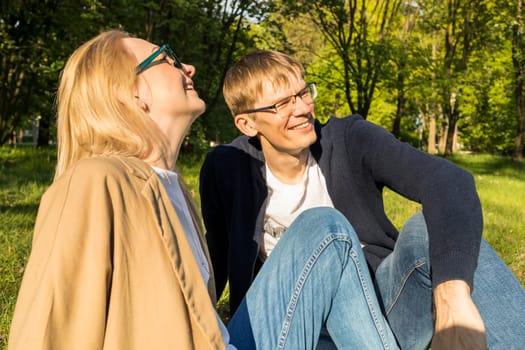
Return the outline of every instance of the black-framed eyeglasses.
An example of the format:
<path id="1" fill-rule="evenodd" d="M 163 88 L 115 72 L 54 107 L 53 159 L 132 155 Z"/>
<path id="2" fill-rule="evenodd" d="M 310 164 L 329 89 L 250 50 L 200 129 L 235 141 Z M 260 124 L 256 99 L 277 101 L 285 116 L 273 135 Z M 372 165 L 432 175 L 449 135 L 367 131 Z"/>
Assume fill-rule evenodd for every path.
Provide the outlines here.
<path id="1" fill-rule="evenodd" d="M 273 105 L 251 109 L 241 112 L 242 114 L 246 113 L 265 112 L 271 112 L 278 113 L 290 110 L 296 105 L 296 100 L 299 96 L 304 103 L 309 104 L 313 104 L 314 100 L 317 96 L 317 91 L 315 82 L 310 82 L 302 89 L 296 94 L 287 97 L 282 99 Z"/>
<path id="2" fill-rule="evenodd" d="M 155 51 L 148 57 L 143 61 L 136 67 L 136 73 L 137 75 L 141 73 L 147 69 L 159 64 L 163 63 L 167 63 L 172 65 L 175 67 L 184 71 L 184 68 L 181 62 L 178 58 L 173 50 L 168 44 L 164 44 Z M 164 53 L 166 53 L 164 57 L 160 59 L 155 61 L 155 58 Z"/>

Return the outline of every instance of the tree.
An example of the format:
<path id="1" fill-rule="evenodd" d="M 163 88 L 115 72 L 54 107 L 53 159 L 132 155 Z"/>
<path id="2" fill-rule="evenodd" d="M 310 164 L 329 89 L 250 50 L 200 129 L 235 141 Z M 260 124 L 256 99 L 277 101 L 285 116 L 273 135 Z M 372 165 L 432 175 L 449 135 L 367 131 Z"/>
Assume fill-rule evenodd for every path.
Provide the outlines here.
<path id="1" fill-rule="evenodd" d="M 511 43 L 507 40 L 501 40 L 500 43 L 487 43 L 486 50 L 480 51 L 472 56 L 467 75 L 470 81 L 462 86 L 463 105 L 462 110 L 462 117 L 458 122 L 461 133 L 461 141 L 465 148 L 475 152 L 511 154 L 514 146 L 515 128 L 515 109 L 513 101 L 513 86 L 511 48 Z M 499 36 L 504 37 L 504 31 L 497 30 Z"/>
<path id="2" fill-rule="evenodd" d="M 517 125 L 514 150 L 513 153 L 513 159 L 517 161 L 523 160 L 525 131 L 525 33 L 525 21 L 523 5 L 523 0 L 517 0 L 516 7 L 516 13 L 515 18 L 512 24 L 512 58 L 515 78 L 514 87 L 514 95 L 516 107 Z"/>
<path id="3" fill-rule="evenodd" d="M 19 1 L 2 2 L 0 19 L 0 82 L 0 145 L 13 141 L 13 134 L 22 128 L 27 128 L 33 122 L 39 123 L 38 146 L 48 146 L 54 132 L 55 111 L 54 104 L 59 74 L 67 57 L 80 43 L 98 32 L 99 27 L 94 25 L 99 18 L 90 15 L 92 1 L 82 2 L 71 0 L 48 0 L 44 1 L 29 0 Z"/>
<path id="4" fill-rule="evenodd" d="M 0 20 L 0 34 L 2 38 L 0 46 L 0 144 L 14 141 L 15 133 L 24 122 L 28 114 L 33 114 L 34 119 L 39 111 L 34 108 L 39 95 L 39 79 L 43 66 L 39 59 L 44 56 L 47 49 L 43 35 L 49 30 L 49 16 L 52 12 L 35 3 L 28 6 L 22 2 L 13 1 L 9 7 L 2 5 L 2 14 Z M 49 103 L 41 109 L 50 109 Z"/>
<path id="5" fill-rule="evenodd" d="M 320 30 L 328 44 L 334 49 L 337 56 L 341 61 L 342 73 L 339 83 L 343 88 L 346 101 L 352 113 L 358 113 L 366 118 L 368 114 L 384 65 L 388 58 L 389 46 L 389 41 L 395 17 L 403 1 L 399 0 L 379 0 L 371 3 L 364 0 L 347 0 L 343 1 L 325 0 L 323 1 L 284 1 L 283 11 L 289 11 L 295 14 L 305 14 Z"/>
<path id="6" fill-rule="evenodd" d="M 391 55 L 391 59 L 394 63 L 396 68 L 396 74 L 395 87 L 397 91 L 396 96 L 396 110 L 394 120 L 392 124 L 392 130 L 393 135 L 399 138 L 401 134 L 401 121 L 406 112 L 406 96 L 407 80 L 411 71 L 411 66 L 409 63 L 409 41 L 411 34 L 415 27 L 420 11 L 420 7 L 418 3 L 414 1 L 407 2 L 403 4 L 403 14 L 402 18 L 403 23 L 400 30 L 398 30 L 398 40 L 396 40 L 399 44 L 395 53 Z"/>
<path id="7" fill-rule="evenodd" d="M 54 112 L 53 104 L 59 73 L 65 61 L 75 48 L 101 31 L 113 28 L 119 28 L 158 44 L 170 43 L 185 62 L 195 65 L 198 69 L 195 81 L 202 98 L 207 102 L 208 109 L 205 116 L 197 121 L 184 146 L 198 150 L 207 147 L 207 139 L 225 138 L 232 134 L 233 126 L 228 117 L 224 118 L 228 113 L 221 94 L 222 83 L 227 69 L 239 53 L 248 47 L 247 28 L 250 24 L 247 18 L 253 19 L 266 11 L 266 1 L 230 0 L 206 0 L 192 1 L 170 0 L 144 2 L 137 0 L 90 0 L 16 1 L 3 2 L 0 18 L 0 78 L 3 83 L 0 87 L 0 144 L 5 143 L 16 129 L 28 124 L 31 119 L 39 118 L 41 142 L 47 144 L 46 135 L 54 129 Z"/>
<path id="8" fill-rule="evenodd" d="M 426 35 L 442 42 L 438 47 L 439 64 L 434 71 L 435 85 L 439 94 L 440 104 L 440 110 L 444 118 L 444 136 L 443 149 L 445 155 L 453 155 L 457 133 L 457 124 L 461 114 L 463 99 L 461 87 L 469 78 L 466 74 L 470 58 L 475 51 L 481 49 L 485 43 L 488 30 L 486 24 L 489 20 L 486 8 L 486 1 L 473 2 L 465 0 L 456 0 L 436 1 L 432 0 L 423 3 L 423 21 Z"/>
<path id="9" fill-rule="evenodd" d="M 227 69 L 241 56 L 255 48 L 277 49 L 293 56 L 305 65 L 307 80 L 317 82 L 320 94 L 316 102 L 317 116 L 324 121 L 327 117 L 358 113 L 382 125 L 404 140 L 412 140 L 417 126 L 421 144 L 426 143 L 431 153 L 437 140 L 442 153 L 452 154 L 458 134 L 463 145 L 472 149 L 494 152 L 513 152 L 515 159 L 522 159 L 524 152 L 525 106 L 524 89 L 525 59 L 524 18 L 522 14 L 522 0 L 469 1 L 465 0 L 422 0 L 418 1 L 392 0 L 322 0 L 318 1 L 264 0 L 167 0 L 153 1 L 125 0 L 14 0 L 0 3 L 0 145 L 8 142 L 17 130 L 29 128 L 33 122 L 40 122 L 39 145 L 46 145 L 53 140 L 55 116 L 54 103 L 59 74 L 65 61 L 75 48 L 102 30 L 120 28 L 158 44 L 169 43 L 184 61 L 197 67 L 195 83 L 200 95 L 207 103 L 207 111 L 194 125 L 183 146 L 187 152 L 207 150 L 210 140 L 224 142 L 238 135 L 220 92 Z"/>

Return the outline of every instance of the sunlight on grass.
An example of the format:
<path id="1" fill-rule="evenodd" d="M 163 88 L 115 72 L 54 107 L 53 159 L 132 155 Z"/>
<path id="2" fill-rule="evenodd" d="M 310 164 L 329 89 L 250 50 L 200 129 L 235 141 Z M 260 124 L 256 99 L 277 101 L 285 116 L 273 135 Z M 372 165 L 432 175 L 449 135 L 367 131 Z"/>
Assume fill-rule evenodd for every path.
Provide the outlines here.
<path id="1" fill-rule="evenodd" d="M 482 205 L 484 218 L 484 233 L 483 237 L 487 240 L 520 280 L 525 288 L 525 166 L 525 162 L 512 162 L 508 158 L 486 155 L 479 155 L 473 156 L 463 155 L 455 156 L 452 160 L 473 173 Z"/>
<path id="2" fill-rule="evenodd" d="M 525 181 L 519 181 L 515 179 L 489 175 L 476 176 L 476 180 L 481 201 L 483 205 L 484 221 L 484 237 L 494 248 L 503 259 L 510 267 L 520 280 L 524 280 L 525 262 L 525 200 L 523 195 L 515 195 L 525 193 Z"/>

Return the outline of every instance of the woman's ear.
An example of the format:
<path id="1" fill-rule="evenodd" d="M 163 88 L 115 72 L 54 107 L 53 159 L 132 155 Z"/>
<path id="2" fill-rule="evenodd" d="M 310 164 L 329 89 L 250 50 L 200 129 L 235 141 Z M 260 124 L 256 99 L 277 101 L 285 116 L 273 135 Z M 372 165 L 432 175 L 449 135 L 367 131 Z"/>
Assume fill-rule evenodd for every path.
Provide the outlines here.
<path id="1" fill-rule="evenodd" d="M 148 102 L 150 95 L 151 97 L 151 92 L 149 88 L 145 82 L 140 80 L 140 77 L 134 91 L 134 99 L 137 106 L 145 112 L 149 112 L 149 106 Z"/>
<path id="2" fill-rule="evenodd" d="M 121 87 L 115 87 L 114 89 L 116 98 L 120 103 L 124 105 L 128 105 L 131 103 L 135 103 L 136 106 L 142 110 L 146 112 L 150 109 L 149 108 L 146 102 L 140 97 L 140 93 L 138 89 L 133 90 L 133 96 L 131 100 L 130 101 L 130 96 L 129 92 L 123 91 L 125 90 Z"/>
<path id="3" fill-rule="evenodd" d="M 137 106 L 145 112 L 148 112 L 149 110 L 148 105 L 138 96 L 134 96 L 134 99 Z"/>
<path id="4" fill-rule="evenodd" d="M 239 114 L 234 117 L 234 122 L 235 126 L 239 129 L 240 132 L 247 136 L 252 137 L 256 136 L 258 132 L 255 125 L 255 121 L 254 118 L 250 117 L 249 114 Z"/>
<path id="5" fill-rule="evenodd" d="M 150 112 L 150 106 L 149 102 L 151 101 L 151 95 L 152 93 L 148 84 L 143 78 L 139 76 L 136 83 L 133 93 L 135 103 L 139 108 L 145 112 Z"/>

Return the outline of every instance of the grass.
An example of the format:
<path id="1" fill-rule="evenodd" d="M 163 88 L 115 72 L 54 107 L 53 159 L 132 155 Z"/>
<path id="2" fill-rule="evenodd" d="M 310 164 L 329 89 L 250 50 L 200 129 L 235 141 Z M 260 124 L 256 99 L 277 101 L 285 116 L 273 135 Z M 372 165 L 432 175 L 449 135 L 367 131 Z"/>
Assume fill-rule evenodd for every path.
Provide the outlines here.
<path id="1" fill-rule="evenodd" d="M 0 148 L 0 349 L 6 348 L 9 326 L 25 264 L 29 253 L 33 228 L 40 198 L 52 179 L 55 160 L 55 150 L 37 150 L 33 148 Z"/>
<path id="2" fill-rule="evenodd" d="M 19 286 L 30 249 L 33 227 L 40 198 L 52 179 L 56 152 L 52 149 L 37 150 L 32 148 L 0 148 L 0 340 L 0 349 L 6 349 L 9 327 Z M 492 245 L 525 286 L 525 195 L 525 163 L 514 163 L 507 158 L 487 155 L 460 155 L 451 160 L 474 174 L 483 207 L 485 223 L 484 236 Z M 385 194 L 385 205 L 389 215 L 396 226 L 400 228 L 404 221 L 419 209 L 419 205 L 404 199 L 388 190 Z M 191 190 L 199 205 L 200 201 L 198 193 L 198 175 L 201 162 L 192 158 L 185 158 L 180 167 Z M 221 314 L 225 314 L 227 304 L 224 300 L 219 304 Z"/>
<path id="3" fill-rule="evenodd" d="M 477 187 L 483 208 L 484 222 L 484 237 L 492 246 L 509 266 L 525 288 L 525 166 L 525 162 L 515 163 L 506 158 L 483 155 L 470 156 L 464 155 L 453 157 L 454 162 L 470 171 L 474 174 Z"/>

